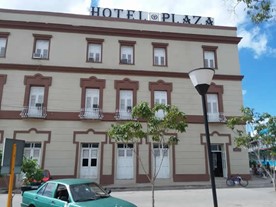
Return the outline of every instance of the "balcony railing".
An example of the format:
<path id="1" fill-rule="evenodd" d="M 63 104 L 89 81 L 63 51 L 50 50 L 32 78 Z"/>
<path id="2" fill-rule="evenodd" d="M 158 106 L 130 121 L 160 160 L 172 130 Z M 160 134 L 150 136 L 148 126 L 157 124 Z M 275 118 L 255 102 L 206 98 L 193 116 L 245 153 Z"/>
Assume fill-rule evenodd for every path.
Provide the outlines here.
<path id="1" fill-rule="evenodd" d="M 30 107 L 26 106 L 28 107 L 24 107 L 20 114 L 21 117 L 24 118 L 46 118 L 47 114 L 47 112 L 46 107 L 40 107 L 42 106 L 36 107 L 38 106 Z"/>
<path id="2" fill-rule="evenodd" d="M 223 113 L 208 113 L 208 122 L 224 122 L 222 123 L 226 122 L 226 118 Z"/>
<path id="3" fill-rule="evenodd" d="M 103 114 L 101 109 L 97 108 L 92 108 L 94 109 L 88 108 L 90 109 L 84 108 L 82 108 L 80 112 L 79 117 L 82 119 L 91 119 L 98 120 L 103 118 Z"/>
<path id="4" fill-rule="evenodd" d="M 114 118 L 117 120 L 133 120 L 134 118 L 132 116 L 132 110 L 117 110 L 116 109 Z"/>

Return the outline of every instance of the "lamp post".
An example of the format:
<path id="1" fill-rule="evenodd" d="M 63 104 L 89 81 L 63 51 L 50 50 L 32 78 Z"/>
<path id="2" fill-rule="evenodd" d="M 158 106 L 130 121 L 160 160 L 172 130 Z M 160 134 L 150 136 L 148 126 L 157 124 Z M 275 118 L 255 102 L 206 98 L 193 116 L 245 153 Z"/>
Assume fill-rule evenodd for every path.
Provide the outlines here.
<path id="1" fill-rule="evenodd" d="M 214 207 L 218 207 L 217 201 L 216 188 L 214 175 L 213 166 L 213 161 L 211 149 L 210 138 L 209 132 L 208 121 L 206 105 L 206 95 L 214 74 L 214 69 L 208 68 L 198 68 L 189 72 L 189 76 L 192 82 L 192 83 L 202 98 L 202 103 L 204 116 L 205 126 L 206 139 L 208 154 L 209 166 L 211 183 L 212 187 L 212 191 Z"/>

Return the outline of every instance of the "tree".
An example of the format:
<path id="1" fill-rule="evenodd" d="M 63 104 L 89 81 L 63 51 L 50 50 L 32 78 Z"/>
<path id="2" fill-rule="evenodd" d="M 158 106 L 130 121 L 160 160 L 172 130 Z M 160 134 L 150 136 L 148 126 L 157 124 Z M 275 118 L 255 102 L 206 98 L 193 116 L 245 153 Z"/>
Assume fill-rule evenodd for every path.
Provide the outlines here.
<path id="1" fill-rule="evenodd" d="M 261 23 L 265 21 L 269 20 L 273 18 L 273 13 L 275 10 L 272 5 L 271 0 L 237 0 L 237 5 L 241 3 L 243 3 L 246 5 L 246 9 L 247 13 L 250 17 L 253 23 Z"/>
<path id="2" fill-rule="evenodd" d="M 116 140 L 116 142 L 123 143 L 140 143 L 142 139 L 146 139 L 148 141 L 152 141 L 153 143 L 157 143 L 162 152 L 166 154 L 167 146 L 177 144 L 179 140 L 176 134 L 170 132 L 179 132 L 181 133 L 186 131 L 187 124 L 186 117 L 184 113 L 179 111 L 177 107 L 168 105 L 161 104 L 157 104 L 152 108 L 149 107 L 148 103 L 144 102 L 133 108 L 132 113 L 133 120 L 127 121 L 123 123 L 112 125 L 110 130 L 108 132 L 108 136 Z M 151 176 L 150 173 L 146 171 L 144 166 L 143 161 L 136 151 L 133 150 L 141 165 L 151 185 L 152 189 L 152 207 L 154 207 L 155 200 L 154 196 L 155 182 L 163 161 L 162 158 L 160 165 L 156 167 L 156 157 L 152 148 L 150 154 L 154 158 L 153 161 L 154 171 Z M 155 114 L 158 114 L 162 114 L 161 118 Z"/>
<path id="3" fill-rule="evenodd" d="M 234 131 L 235 135 L 235 142 L 238 147 L 243 147 L 249 150 L 251 154 L 253 154 L 257 161 L 260 166 L 264 169 L 267 174 L 271 179 L 276 192 L 275 179 L 275 166 L 271 169 L 264 168 L 262 161 L 261 156 L 265 154 L 270 156 L 275 164 L 276 148 L 276 117 L 271 115 L 267 113 L 262 113 L 262 114 L 255 112 L 253 109 L 246 107 L 241 108 L 242 116 L 238 117 L 234 117 L 227 120 L 227 126 Z"/>

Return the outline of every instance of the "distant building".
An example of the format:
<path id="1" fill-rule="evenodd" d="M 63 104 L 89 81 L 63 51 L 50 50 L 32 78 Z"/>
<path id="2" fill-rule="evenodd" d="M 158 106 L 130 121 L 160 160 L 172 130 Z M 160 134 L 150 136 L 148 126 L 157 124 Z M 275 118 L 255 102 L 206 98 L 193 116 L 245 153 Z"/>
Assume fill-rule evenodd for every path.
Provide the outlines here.
<path id="1" fill-rule="evenodd" d="M 2 146 L 5 137 L 26 140 L 25 155 L 37 159 L 41 167 L 49 170 L 54 178 L 71 178 L 82 177 L 94 179 L 105 185 L 111 184 L 118 185 L 149 182 L 132 149 L 136 149 L 144 163 L 147 170 L 153 172 L 151 148 L 155 149 L 158 160 L 164 159 L 158 178 L 164 183 L 172 185 L 178 182 L 209 180 L 209 174 L 201 98 L 193 86 L 188 76 L 190 70 L 201 67 L 211 67 L 215 69 L 215 75 L 207 96 L 209 123 L 214 162 L 215 177 L 226 177 L 233 174 L 249 175 L 248 152 L 235 147 L 233 133 L 224 125 L 227 117 L 240 115 L 240 109 L 243 104 L 241 82 L 243 77 L 240 73 L 238 50 L 237 46 L 240 40 L 236 35 L 236 28 L 210 25 L 186 24 L 82 15 L 0 9 L 0 142 Z M 152 107 L 156 102 L 175 105 L 187 114 L 189 125 L 186 133 L 176 135 L 180 140 L 179 144 L 168 149 L 168 153 L 162 154 L 154 143 L 146 142 L 126 145 L 115 142 L 107 136 L 107 132 L 114 123 L 131 119 L 131 111 L 134 105 L 146 100 Z"/>

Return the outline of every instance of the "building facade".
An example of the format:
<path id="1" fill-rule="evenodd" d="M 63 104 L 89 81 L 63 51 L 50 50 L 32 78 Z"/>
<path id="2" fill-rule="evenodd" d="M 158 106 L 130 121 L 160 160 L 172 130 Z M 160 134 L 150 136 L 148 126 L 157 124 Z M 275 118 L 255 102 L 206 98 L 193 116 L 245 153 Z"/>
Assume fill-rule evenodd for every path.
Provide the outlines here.
<path id="1" fill-rule="evenodd" d="M 147 101 L 152 107 L 156 103 L 173 104 L 187 115 L 188 125 L 186 133 L 176 134 L 181 141 L 175 146 L 169 147 L 163 155 L 163 163 L 157 179 L 169 184 L 180 182 L 209 180 L 209 172 L 201 98 L 193 86 L 188 76 L 190 70 L 201 67 L 211 67 L 215 69 L 215 75 L 207 95 L 208 113 L 215 177 L 225 177 L 235 174 L 249 175 L 248 156 L 246 151 L 236 148 L 233 133 L 224 125 L 227 117 L 240 115 L 240 109 L 243 104 L 241 82 L 243 78 L 240 71 L 237 45 L 241 39 L 236 36 L 236 28 L 210 25 L 197 25 L 124 19 L 82 15 L 0 9 L 0 143 L 2 147 L 5 138 L 25 140 L 24 155 L 37 160 L 41 167 L 49 170 L 54 178 L 75 178 L 79 177 L 92 178 L 105 185 L 111 184 L 118 185 L 130 183 L 148 183 L 147 176 L 133 152 L 134 147 L 141 156 L 145 169 L 149 172 L 153 172 L 151 150 L 160 150 L 155 144 L 147 141 L 126 145 L 114 141 L 107 136 L 107 132 L 113 123 L 129 120 L 132 107 L 141 102 Z"/>

